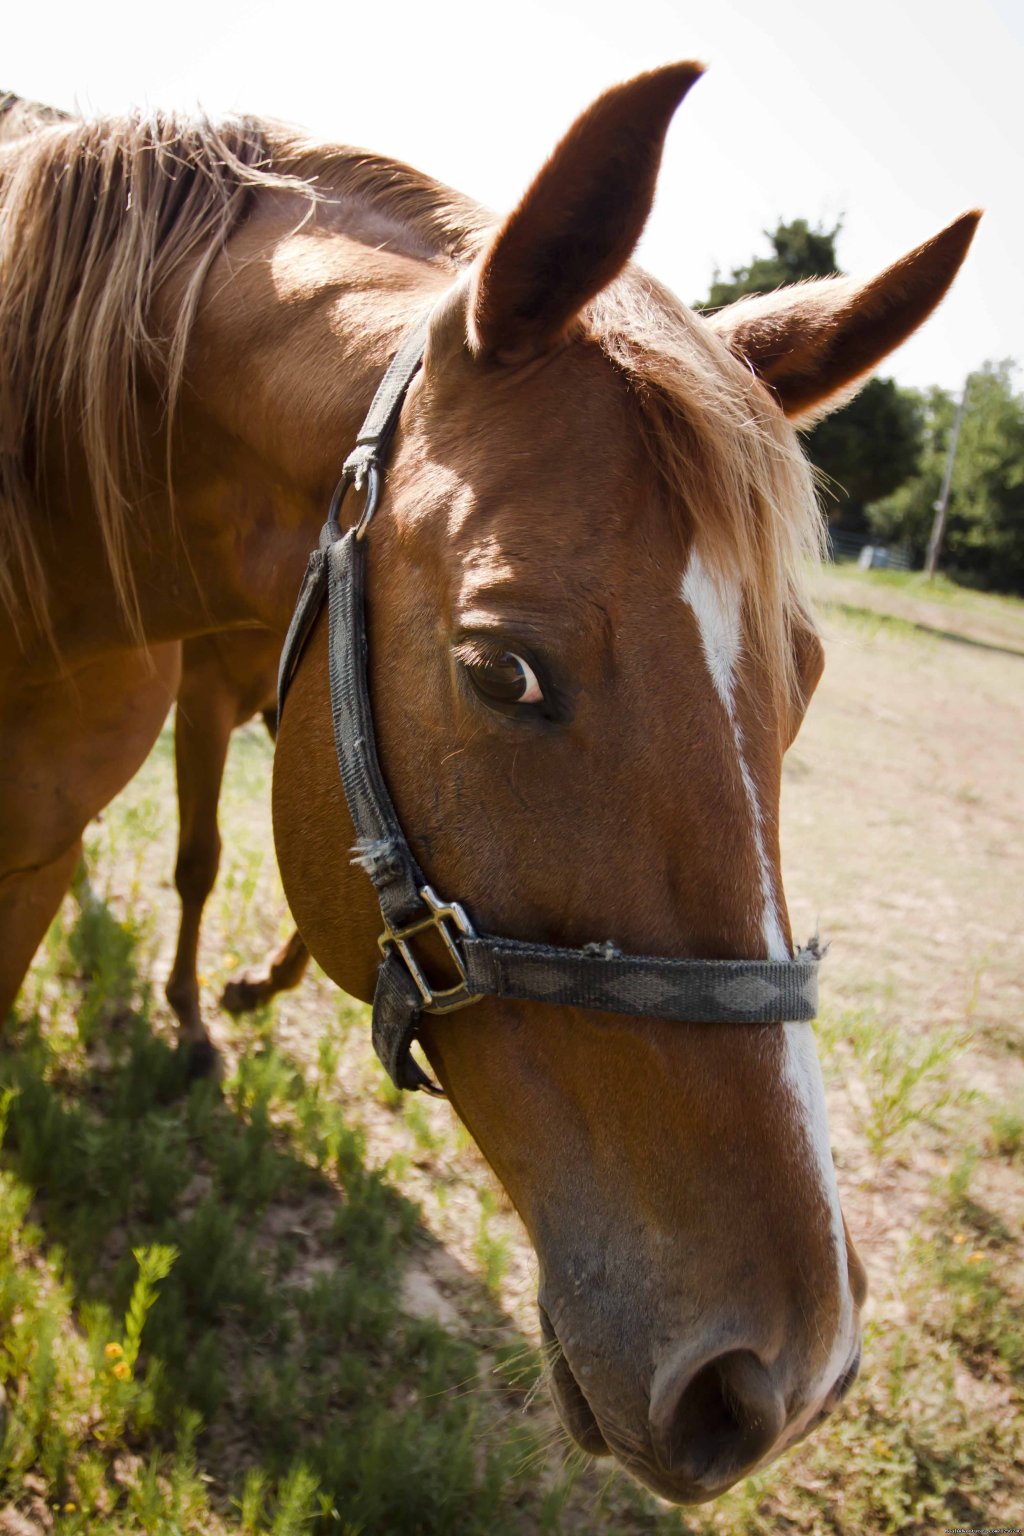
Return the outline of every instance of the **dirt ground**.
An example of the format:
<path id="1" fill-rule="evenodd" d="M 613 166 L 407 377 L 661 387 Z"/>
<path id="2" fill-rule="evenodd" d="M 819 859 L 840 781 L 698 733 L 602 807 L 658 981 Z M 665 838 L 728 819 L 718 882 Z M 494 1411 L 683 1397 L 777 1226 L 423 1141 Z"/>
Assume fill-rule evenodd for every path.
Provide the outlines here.
<path id="1" fill-rule="evenodd" d="M 819 930 L 830 946 L 821 987 L 829 1015 L 868 1008 L 890 1030 L 928 1038 L 944 1027 L 962 1030 L 966 1042 L 951 1067 L 955 1082 L 1000 1104 L 1020 1101 L 1024 1076 L 1024 608 L 973 598 L 956 608 L 859 580 L 840 571 L 823 572 L 819 592 L 827 659 L 825 675 L 785 767 L 782 816 L 785 887 L 796 936 Z M 857 1100 L 825 1060 L 833 1135 L 846 1216 L 870 1275 L 873 1308 L 898 1305 L 893 1281 L 894 1261 L 912 1234 L 932 1180 L 958 1153 L 955 1121 L 948 1144 L 937 1150 L 921 1139 L 900 1165 L 880 1172 L 870 1163 L 858 1132 Z M 1020 1197 L 1009 1192 L 1020 1231 Z M 965 1125 L 961 1146 L 976 1133 Z"/>
<path id="2" fill-rule="evenodd" d="M 922 604 L 900 602 L 900 594 L 870 592 L 873 604 L 888 602 L 891 618 L 834 606 L 851 600 L 843 578 L 829 576 L 822 584 L 826 671 L 801 733 L 786 759 L 782 819 L 786 891 L 796 934 L 819 926 L 831 945 L 823 980 L 831 1007 L 884 999 L 885 1014 L 895 1028 L 926 1029 L 942 1022 L 970 1021 L 982 1048 L 988 1033 L 1019 1029 L 1024 998 L 1024 773 L 1024 624 L 1020 654 L 987 646 L 969 617 L 938 615 L 947 629 L 953 621 L 972 637 L 959 642 L 902 623 L 901 613 L 919 614 Z"/>

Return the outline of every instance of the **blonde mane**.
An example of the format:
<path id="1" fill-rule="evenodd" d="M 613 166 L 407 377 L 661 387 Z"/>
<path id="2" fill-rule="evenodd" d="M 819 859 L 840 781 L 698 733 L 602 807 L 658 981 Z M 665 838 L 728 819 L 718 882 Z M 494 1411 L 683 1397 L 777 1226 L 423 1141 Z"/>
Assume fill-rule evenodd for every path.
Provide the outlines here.
<path id="1" fill-rule="evenodd" d="M 148 380 L 161 403 L 169 433 L 188 344 L 207 271 L 262 189 L 290 190 L 312 207 L 321 196 L 348 196 L 378 202 L 396 217 L 415 221 L 434 250 L 454 262 L 465 259 L 491 220 L 470 202 L 408 167 L 358 150 L 312 144 L 281 125 L 246 118 L 218 125 L 168 114 L 82 121 L 7 96 L 0 98 L 0 384 L 0 601 L 17 619 L 19 585 L 35 622 L 49 632 L 45 579 L 36 536 L 36 508 L 42 497 L 43 443 L 52 437 L 82 451 L 101 538 L 118 596 L 134 632 L 141 638 L 141 622 L 127 554 L 128 520 L 142 488 L 142 383 Z M 166 334 L 154 329 L 152 301 L 165 282 L 187 273 L 174 320 Z"/>
<path id="2" fill-rule="evenodd" d="M 317 144 L 279 124 L 247 118 L 217 125 L 167 114 L 87 121 L 71 119 L 14 98 L 0 98 L 14 108 L 6 132 L 0 115 L 0 517 L 0 601 L 16 615 L 19 584 L 35 621 L 48 629 L 45 579 L 35 534 L 45 440 L 53 437 L 82 451 L 102 541 L 119 599 L 137 635 L 142 630 L 127 552 L 128 522 L 141 491 L 143 382 L 156 389 L 169 435 L 190 335 L 208 270 L 263 188 L 294 192 L 311 212 L 316 202 L 348 197 L 373 206 L 408 228 L 433 258 L 457 268 L 472 260 L 493 224 L 492 214 L 433 179 L 396 161 L 355 149 Z M 800 570 L 819 547 L 821 525 L 809 468 L 789 425 L 748 371 L 701 322 L 652 280 L 632 269 L 590 307 L 590 323 L 611 360 L 627 375 L 639 403 L 641 425 L 671 495 L 687 507 L 702 556 L 720 580 L 740 580 L 746 601 L 748 631 L 775 679 L 791 682 L 793 628 L 806 620 Z M 174 319 L 166 333 L 154 328 L 152 299 L 170 278 L 186 274 Z"/>
<path id="3" fill-rule="evenodd" d="M 742 597 L 747 641 L 765 667 L 770 684 L 798 698 L 795 636 L 815 628 L 807 592 L 808 575 L 824 551 L 824 526 L 813 470 L 790 423 L 748 365 L 670 291 L 639 269 L 631 268 L 590 306 L 590 322 L 607 355 L 629 378 L 639 406 L 641 429 L 672 503 L 685 507 L 703 564 L 723 590 L 737 587 Z"/>

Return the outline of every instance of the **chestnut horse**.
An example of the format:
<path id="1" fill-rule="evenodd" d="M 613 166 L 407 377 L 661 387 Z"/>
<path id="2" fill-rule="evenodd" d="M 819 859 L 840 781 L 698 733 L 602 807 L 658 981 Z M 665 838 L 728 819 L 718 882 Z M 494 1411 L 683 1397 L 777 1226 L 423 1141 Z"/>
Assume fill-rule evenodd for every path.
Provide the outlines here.
<path id="1" fill-rule="evenodd" d="M 625 950 L 668 957 L 789 957 L 792 945 L 779 868 L 780 767 L 823 665 L 799 582 L 820 535 L 812 482 L 792 424 L 826 410 L 934 309 L 964 258 L 978 215 L 968 214 L 872 280 L 822 279 L 697 318 L 629 262 L 650 208 L 667 124 L 701 69 L 680 63 L 610 90 L 579 119 L 504 222 L 410 168 L 361 152 L 312 144 L 273 124 L 196 125 L 164 119 L 50 125 L 2 152 L 0 690 L 0 1009 L 8 1007 L 75 866 L 82 827 L 143 761 L 178 686 L 180 639 L 254 625 L 281 636 L 339 468 L 388 361 L 423 312 L 432 311 L 424 365 L 408 396 L 368 546 L 371 691 L 380 756 L 400 817 L 427 878 L 466 903 L 481 929 L 572 946 L 610 937 Z M 810 1026 L 693 1025 L 490 999 L 423 1027 L 426 1056 L 519 1210 L 536 1248 L 555 1400 L 574 1438 L 680 1503 L 710 1498 L 796 1440 L 833 1408 L 856 1374 L 864 1280 L 841 1216 Z M 275 838 L 289 900 L 312 954 L 355 997 L 373 994 L 379 918 L 339 787 L 327 695 L 326 628 L 321 618 L 293 680 L 275 757 Z"/>
<path id="2" fill-rule="evenodd" d="M 218 1057 L 201 1015 L 198 975 L 198 949 L 203 910 L 217 878 L 221 846 L 218 823 L 218 806 L 231 731 L 261 712 L 272 737 L 276 736 L 276 690 L 280 637 L 264 631 L 249 630 L 192 637 L 182 644 L 174 733 L 179 816 L 179 839 L 174 878 L 182 907 L 175 957 L 166 988 L 167 998 L 179 1021 L 180 1037 L 194 1075 L 216 1069 Z M 226 983 L 220 1004 L 233 1014 L 254 1009 L 300 981 L 308 964 L 308 950 L 296 932 L 261 962 L 247 967 Z M 21 138 L 48 124 L 73 121 L 68 113 L 0 91 L 0 143 Z M 81 900 L 92 897 L 87 876 L 83 871 L 73 887 Z"/>

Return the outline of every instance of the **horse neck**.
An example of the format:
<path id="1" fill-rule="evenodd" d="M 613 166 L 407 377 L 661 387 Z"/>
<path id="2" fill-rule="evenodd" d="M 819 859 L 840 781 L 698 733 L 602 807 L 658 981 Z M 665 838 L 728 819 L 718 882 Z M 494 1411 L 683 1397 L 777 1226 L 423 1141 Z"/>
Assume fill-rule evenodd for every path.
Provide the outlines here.
<path id="1" fill-rule="evenodd" d="M 324 520 L 329 498 L 383 371 L 413 321 L 453 281 L 453 268 L 407 250 L 374 249 L 363 242 L 359 214 L 346 204 L 340 212 L 355 224 L 355 234 L 344 228 L 338 209 L 296 231 L 292 215 L 285 234 L 274 237 L 275 209 L 251 219 L 210 274 L 195 334 L 187 403 L 182 412 L 173 469 L 174 494 L 186 517 L 180 519 L 191 564 L 215 575 L 207 583 L 207 597 L 219 620 L 229 624 L 255 621 L 284 632 L 303 565 Z M 227 494 L 210 495 L 211 482 L 223 486 L 227 478 Z"/>

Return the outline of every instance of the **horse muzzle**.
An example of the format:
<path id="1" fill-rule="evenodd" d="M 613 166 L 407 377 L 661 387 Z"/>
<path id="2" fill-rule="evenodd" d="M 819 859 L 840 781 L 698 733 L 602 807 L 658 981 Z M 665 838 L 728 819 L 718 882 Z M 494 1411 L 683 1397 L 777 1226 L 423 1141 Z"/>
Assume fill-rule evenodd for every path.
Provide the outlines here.
<path id="1" fill-rule="evenodd" d="M 744 1476 L 772 1460 L 822 1423 L 851 1388 L 860 1366 L 859 1334 L 847 1363 L 819 1403 L 798 1402 L 784 1389 L 779 1368 L 763 1362 L 752 1349 L 740 1348 L 704 1353 L 684 1346 L 668 1351 L 651 1377 L 646 1422 L 628 1423 L 628 1415 L 598 1416 L 570 1364 L 547 1311 L 538 1306 L 548 1363 L 550 1388 L 561 1420 L 575 1442 L 592 1456 L 613 1455 L 658 1495 L 677 1504 L 696 1504 L 719 1497 Z"/>

